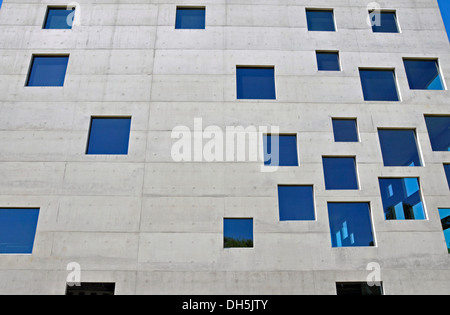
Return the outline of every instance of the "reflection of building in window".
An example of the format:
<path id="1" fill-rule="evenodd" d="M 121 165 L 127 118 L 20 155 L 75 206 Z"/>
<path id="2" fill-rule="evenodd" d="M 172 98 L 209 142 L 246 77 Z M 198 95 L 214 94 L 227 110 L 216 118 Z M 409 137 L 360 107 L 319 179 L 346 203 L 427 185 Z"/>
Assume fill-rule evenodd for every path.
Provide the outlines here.
<path id="1" fill-rule="evenodd" d="M 450 209 L 439 209 L 439 212 L 442 226 L 446 243 L 447 245 L 448 252 L 450 255 Z"/>

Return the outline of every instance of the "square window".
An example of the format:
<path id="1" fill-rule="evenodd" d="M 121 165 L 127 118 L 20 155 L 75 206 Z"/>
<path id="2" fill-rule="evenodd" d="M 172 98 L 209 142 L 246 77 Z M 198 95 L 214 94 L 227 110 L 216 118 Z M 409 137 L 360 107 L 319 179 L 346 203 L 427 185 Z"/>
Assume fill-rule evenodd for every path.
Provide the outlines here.
<path id="1" fill-rule="evenodd" d="M 359 188 L 357 176 L 356 166 L 356 162 L 354 157 L 323 157 L 323 164 L 325 179 L 325 185 L 327 190 L 351 190 Z"/>
<path id="2" fill-rule="evenodd" d="M 382 153 L 384 164 L 384 166 L 421 166 L 421 161 L 419 155 L 417 143 L 415 130 L 396 130 L 380 129 L 378 132 Z"/>
<path id="3" fill-rule="evenodd" d="M 444 85 L 440 73 L 439 65 L 437 60 L 415 60 L 405 59 L 404 64 L 410 88 L 410 89 L 415 90 L 444 90 Z"/>
<path id="4" fill-rule="evenodd" d="M 372 29 L 374 33 L 399 33 L 399 29 L 397 21 L 396 12 L 385 12 L 371 11 L 369 13 L 371 20 L 372 25 Z"/>
<path id="5" fill-rule="evenodd" d="M 337 294 L 339 296 L 379 296 L 383 295 L 382 283 L 380 282 L 373 286 L 369 286 L 367 282 L 341 282 L 336 284 Z"/>
<path id="6" fill-rule="evenodd" d="M 340 71 L 341 69 L 340 64 L 339 53 L 337 52 L 316 52 L 318 66 L 318 70 L 321 71 Z"/>
<path id="7" fill-rule="evenodd" d="M 425 213 L 421 197 L 419 178 L 380 178 L 379 182 L 384 211 L 386 220 L 425 220 Z"/>
<path id="8" fill-rule="evenodd" d="M 242 67 L 237 67 L 237 99 L 276 99 L 275 86 L 275 79 L 274 68 Z"/>
<path id="9" fill-rule="evenodd" d="M 357 142 L 359 141 L 357 128 L 357 123 L 356 119 L 335 119 L 333 118 L 332 120 L 335 142 Z"/>
<path id="10" fill-rule="evenodd" d="M 131 118 L 115 118 L 93 117 L 91 120 L 91 124 L 88 143 L 87 154 L 108 155 L 124 155 L 128 154 L 129 136 L 130 134 Z"/>
<path id="11" fill-rule="evenodd" d="M 253 218 L 224 218 L 224 248 L 253 248 Z"/>
<path id="12" fill-rule="evenodd" d="M 39 209 L 20 209 L 0 208 L 0 254 L 32 254 L 39 215 Z"/>
<path id="13" fill-rule="evenodd" d="M 444 168 L 447 179 L 448 185 L 450 190 L 450 164 L 444 164 Z"/>
<path id="14" fill-rule="evenodd" d="M 278 185 L 278 198 L 280 221 L 298 221 L 315 220 L 315 212 L 314 203 L 313 186 L 290 186 Z"/>
<path id="15" fill-rule="evenodd" d="M 95 295 L 110 296 L 115 294 L 115 283 L 88 283 L 82 282 L 84 283 L 80 283 L 80 286 L 71 285 L 67 284 L 66 289 L 66 295 L 85 296 Z"/>
<path id="16" fill-rule="evenodd" d="M 450 116 L 425 116 L 427 128 L 433 151 L 450 151 Z"/>
<path id="17" fill-rule="evenodd" d="M 328 203 L 328 209 L 330 229 L 333 248 L 340 247 L 355 247 L 374 246 L 374 241 L 371 218 L 370 207 L 369 203 Z"/>
<path id="18" fill-rule="evenodd" d="M 58 87 L 64 86 L 65 77 L 69 58 L 68 56 L 33 56 L 31 63 L 30 71 L 27 82 L 26 86 L 36 86 L 43 87 L 47 86 Z"/>
<path id="19" fill-rule="evenodd" d="M 74 14 L 75 10 L 74 9 L 60 8 L 55 8 L 49 7 L 47 11 L 46 19 L 45 20 L 44 29 L 72 29 L 73 19 Z"/>
<path id="20" fill-rule="evenodd" d="M 264 149 L 264 165 L 269 166 L 298 166 L 297 139 L 296 135 L 263 135 Z"/>
<path id="21" fill-rule="evenodd" d="M 205 29 L 205 22 L 206 8 L 192 8 L 178 7 L 176 13 L 176 24 L 175 29 Z"/>
<path id="22" fill-rule="evenodd" d="M 450 255 L 450 209 L 439 209 L 439 212 L 442 226 L 446 243 L 448 252 Z"/>
<path id="23" fill-rule="evenodd" d="M 309 31 L 329 31 L 333 32 L 336 31 L 335 23 L 334 18 L 334 10 L 308 9 L 306 9 L 307 22 Z"/>
<path id="24" fill-rule="evenodd" d="M 360 77 L 365 101 L 399 101 L 399 97 L 396 83 L 395 72 L 392 70 L 366 70 L 360 69 Z"/>

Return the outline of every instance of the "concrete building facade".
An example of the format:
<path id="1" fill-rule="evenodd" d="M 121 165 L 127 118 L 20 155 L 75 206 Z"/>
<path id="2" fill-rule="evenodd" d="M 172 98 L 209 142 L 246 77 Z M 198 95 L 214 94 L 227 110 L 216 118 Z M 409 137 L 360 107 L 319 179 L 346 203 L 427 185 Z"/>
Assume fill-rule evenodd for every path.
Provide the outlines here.
<path id="1" fill-rule="evenodd" d="M 81 282 L 114 282 L 115 294 L 336 294 L 336 283 L 381 281 L 384 294 L 450 294 L 450 260 L 438 209 L 450 208 L 450 193 L 443 165 L 450 162 L 450 152 L 433 151 L 424 115 L 450 115 L 449 91 L 411 90 L 405 70 L 404 58 L 437 60 L 444 83 L 450 76 L 450 48 L 436 0 L 378 0 L 381 9 L 397 13 L 399 33 L 374 33 L 367 22 L 370 8 L 368 0 L 195 0 L 130 0 L 78 1 L 76 13 L 80 23 L 71 29 L 43 29 L 48 6 L 68 4 L 60 0 L 5 0 L 0 11 L 0 208 L 40 208 L 32 254 L 0 254 L 0 294 L 65 294 L 68 276 L 79 267 Z M 173 161 L 173 129 L 183 125 L 193 131 L 200 120 L 202 130 L 211 125 L 223 130 L 230 126 L 278 126 L 281 133 L 297 135 L 298 167 L 279 167 L 273 172 L 261 172 L 261 161 Z M 368 202 L 375 244 L 365 247 L 332 247 L 328 207 L 328 202 Z M 379 178 L 419 178 L 425 220 L 386 220 L 379 184 Z M 86 155 L 91 117 L 131 117 L 128 155 Z M 378 129 L 414 129 L 422 167 L 386 167 L 383 162 Z M 235 75 L 238 66 L 274 67 L 276 100 L 238 100 Z M 277 189 L 278 185 L 313 185 L 315 219 L 308 221 L 280 221 Z M 33 55 L 70 56 L 63 87 L 26 87 Z M 359 69 L 393 69 L 400 98 L 398 102 L 364 101 Z M 359 188 L 352 190 L 326 190 L 322 160 L 324 156 L 355 157 Z M 223 248 L 224 218 L 253 218 L 254 248 Z M 175 29 L 177 6 L 203 7 L 206 13 L 205 29 Z M 334 32 L 308 32 L 306 9 L 333 9 L 336 28 Z M 332 118 L 357 119 L 359 142 L 334 142 Z M 341 71 L 317 71 L 316 51 L 339 51 Z"/>

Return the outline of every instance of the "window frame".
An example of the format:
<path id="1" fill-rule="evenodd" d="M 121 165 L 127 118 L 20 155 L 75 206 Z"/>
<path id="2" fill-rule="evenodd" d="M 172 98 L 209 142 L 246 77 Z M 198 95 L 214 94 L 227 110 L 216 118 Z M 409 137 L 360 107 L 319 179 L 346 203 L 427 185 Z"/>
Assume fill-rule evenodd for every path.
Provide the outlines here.
<path id="1" fill-rule="evenodd" d="M 331 117 L 332 123 L 332 127 L 334 143 L 359 143 L 361 142 L 360 131 L 357 117 Z M 357 141 L 340 140 L 336 140 L 336 131 L 334 123 L 336 121 L 353 121 L 355 124 L 355 129 Z"/>
<path id="2" fill-rule="evenodd" d="M 414 128 L 386 128 L 382 127 L 384 128 L 378 128 L 377 131 L 379 145 L 384 167 L 424 167 L 425 165 L 424 160 L 421 149 L 420 148 L 418 134 L 416 129 Z M 382 141 L 380 137 L 380 131 L 412 131 L 414 135 L 414 138 L 418 157 L 420 165 L 409 166 L 401 165 L 386 165 L 385 158 L 385 152 L 383 149 Z"/>
<path id="3" fill-rule="evenodd" d="M 278 184 L 277 187 L 277 201 L 279 216 L 279 221 L 282 222 L 313 222 L 317 221 L 317 212 L 315 192 L 314 185 L 298 185 L 282 184 Z M 313 218 L 311 219 L 291 219 L 293 218 L 286 219 L 282 219 L 281 211 L 280 194 L 280 187 L 294 187 L 311 188 L 312 206 L 312 214 Z"/>
<path id="4" fill-rule="evenodd" d="M 402 33 L 402 29 L 401 28 L 400 23 L 396 9 L 383 9 L 379 10 L 368 10 L 369 18 L 372 13 L 372 12 L 379 11 L 380 14 L 394 14 L 396 27 L 397 28 L 397 32 L 385 32 L 387 31 L 380 32 L 374 31 L 374 25 L 372 24 L 370 28 L 373 34 L 400 34 Z"/>
<path id="5" fill-rule="evenodd" d="M 413 91 L 446 91 L 447 87 L 446 83 L 438 57 L 434 58 L 426 57 L 403 57 L 403 60 L 402 58 L 404 68 L 406 75 L 407 80 L 409 89 Z M 427 62 L 434 61 L 436 65 L 437 69 L 437 72 L 439 76 L 442 87 L 442 89 L 433 89 L 411 88 L 410 79 L 405 62 L 406 61 L 423 61 Z"/>
<path id="6" fill-rule="evenodd" d="M 67 74 L 69 67 L 70 58 L 70 54 L 62 53 L 58 53 L 60 54 L 32 54 L 28 69 L 28 71 L 24 87 L 29 88 L 63 88 L 65 85 Z M 29 85 L 30 83 L 31 76 L 36 58 L 67 58 L 67 64 L 65 70 L 64 79 L 62 85 L 43 85 L 45 86 L 39 85 Z"/>
<path id="7" fill-rule="evenodd" d="M 322 166 L 324 179 L 325 189 L 327 191 L 357 191 L 361 190 L 361 185 L 359 176 L 358 165 L 356 158 L 356 156 L 343 156 L 327 155 L 323 155 L 322 158 Z M 327 178 L 324 160 L 326 159 L 353 159 L 354 163 L 355 177 L 357 188 L 328 188 L 327 182 Z"/>
<path id="8" fill-rule="evenodd" d="M 255 228 L 254 230 L 255 224 L 254 220 L 255 221 L 253 217 L 224 217 L 223 220 L 223 248 L 224 250 L 235 249 L 239 249 L 250 250 L 255 248 Z M 225 241 L 226 235 L 226 227 L 225 222 L 228 220 L 232 221 L 235 220 L 251 220 L 251 231 L 252 237 L 251 242 L 252 240 L 252 246 L 232 246 L 226 247 Z"/>
<path id="9" fill-rule="evenodd" d="M 317 71 L 321 73 L 324 72 L 328 73 L 331 72 L 342 72 L 342 65 L 340 53 L 339 51 L 332 51 L 320 50 L 316 50 L 316 51 Z M 320 55 L 336 55 L 337 57 L 337 62 L 338 70 L 328 70 L 320 69 L 319 56 Z"/>
<path id="10" fill-rule="evenodd" d="M 336 18 L 335 13 L 335 9 L 333 8 L 317 8 L 307 7 L 305 10 L 306 14 L 307 30 L 309 32 L 337 32 L 338 30 Z M 332 30 L 311 30 L 310 27 L 310 21 L 308 17 L 308 12 L 328 12 L 332 14 L 333 26 L 334 29 Z"/>
<path id="11" fill-rule="evenodd" d="M 131 138 L 132 128 L 132 116 L 90 116 L 90 121 L 88 133 L 87 137 L 85 153 L 85 156 L 128 156 L 130 151 Z M 130 120 L 130 128 L 128 134 L 128 144 L 127 153 L 123 154 L 122 152 L 121 154 L 115 153 L 89 153 L 90 144 L 91 140 L 91 136 L 93 123 L 94 118 L 95 119 L 128 119 Z"/>
<path id="12" fill-rule="evenodd" d="M 236 100 L 239 101 L 271 101 L 273 102 L 277 100 L 277 89 L 276 74 L 276 70 L 274 65 L 236 65 Z M 273 98 L 241 98 L 238 96 L 244 92 L 239 93 L 240 89 L 239 81 L 240 79 L 239 73 L 239 69 L 250 69 L 254 70 L 258 69 L 265 70 L 272 70 L 273 72 Z"/>
<path id="13" fill-rule="evenodd" d="M 264 162 L 264 167 L 296 167 L 300 166 L 300 162 L 299 143 L 298 135 L 295 133 L 284 133 L 280 134 L 272 133 L 266 133 L 262 135 L 263 139 L 263 152 L 264 159 L 263 164 Z M 295 141 L 296 161 L 296 165 L 276 165 L 266 164 L 266 154 L 270 157 L 271 157 L 272 149 L 271 147 L 271 151 L 270 156 L 268 153 L 266 149 L 268 148 L 264 145 L 268 143 L 269 137 L 279 137 L 277 138 L 286 137 L 295 137 Z M 279 153 L 281 153 L 280 140 L 278 144 L 280 150 Z M 279 164 L 281 160 L 281 154 L 279 156 L 279 162 L 278 160 Z"/>
<path id="14" fill-rule="evenodd" d="M 386 103 L 391 102 L 393 103 L 402 102 L 402 98 L 398 80 L 398 77 L 396 73 L 396 69 L 394 68 L 385 68 L 381 67 L 377 68 L 365 67 L 360 67 L 358 68 L 360 80 L 360 85 L 362 89 L 362 93 L 364 102 L 381 102 Z M 366 100 L 366 93 L 364 92 L 364 88 L 363 79 L 361 75 L 361 71 L 365 71 L 365 72 L 369 71 L 378 72 L 385 72 L 389 71 L 392 72 L 393 76 L 393 81 L 394 83 L 397 96 L 397 100 Z"/>
<path id="15" fill-rule="evenodd" d="M 49 30 L 69 30 L 73 29 L 73 24 L 69 27 L 71 28 L 46 28 L 50 11 L 51 10 L 64 10 L 71 11 L 66 8 L 68 8 L 68 5 L 48 5 L 46 11 L 43 24 L 42 27 L 42 29 Z M 72 10 L 70 10 L 76 13 L 76 6 L 74 6 Z"/>
<path id="16" fill-rule="evenodd" d="M 181 5 L 177 5 L 176 7 L 175 14 L 175 18 L 174 29 L 177 30 L 205 30 L 206 28 L 206 6 L 191 6 Z M 178 12 L 179 14 L 179 10 L 190 10 L 192 11 L 197 10 L 201 10 L 204 12 L 204 16 L 202 22 L 202 27 L 191 28 L 193 27 L 185 28 L 177 27 L 179 19 Z"/>

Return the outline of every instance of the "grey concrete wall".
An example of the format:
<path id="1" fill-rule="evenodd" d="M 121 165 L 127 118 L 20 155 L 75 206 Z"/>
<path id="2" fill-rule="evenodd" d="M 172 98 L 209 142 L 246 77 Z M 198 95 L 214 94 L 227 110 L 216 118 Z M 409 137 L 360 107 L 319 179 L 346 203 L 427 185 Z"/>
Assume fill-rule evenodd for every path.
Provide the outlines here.
<path id="1" fill-rule="evenodd" d="M 449 152 L 432 152 L 423 114 L 449 114 L 449 91 L 413 91 L 409 89 L 402 57 L 438 57 L 444 79 L 450 78 L 450 47 L 435 0 L 380 0 L 381 8 L 396 9 L 401 29 L 401 34 L 374 34 L 366 23 L 368 0 L 303 0 L 253 1 L 197 0 L 193 2 L 177 0 L 150 0 L 78 1 L 81 6 L 81 25 L 71 30 L 42 30 L 47 4 L 67 4 L 60 0 L 4 0 L 0 13 L 0 207 L 39 207 L 41 211 L 32 255 L 0 255 L 0 294 L 65 294 L 68 262 L 80 263 L 82 282 L 116 282 L 116 294 L 336 294 L 336 281 L 366 281 L 368 262 L 378 262 L 381 267 L 381 276 L 386 294 L 450 294 L 450 263 L 437 209 L 450 207 L 450 195 L 442 165 L 450 162 Z M 203 118 L 203 126 L 279 126 L 281 132 L 297 134 L 300 166 L 262 174 L 259 162 L 174 163 L 170 154 L 173 143 L 171 132 L 176 125 L 192 127 L 197 117 Z M 369 248 L 331 248 L 326 203 L 331 201 L 370 201 L 376 246 Z M 421 221 L 385 221 L 377 178 L 390 176 L 420 177 L 427 220 Z M 90 116 L 132 116 L 129 152 L 127 156 L 85 156 Z M 424 168 L 384 167 L 377 135 L 379 127 L 404 127 L 416 129 Z M 316 222 L 278 222 L 277 184 L 314 184 Z M 277 99 L 273 101 L 236 100 L 236 65 L 271 65 L 275 67 Z M 24 88 L 32 53 L 71 54 L 63 88 Z M 397 103 L 364 102 L 358 71 L 359 67 L 395 68 L 402 101 Z M 356 155 L 360 189 L 355 191 L 325 191 L 321 159 L 323 155 Z M 253 217 L 255 248 L 223 250 L 223 217 Z M 206 5 L 206 30 L 174 30 L 176 5 Z M 305 7 L 334 8 L 337 28 L 335 33 L 307 32 Z M 357 117 L 361 143 L 334 143 L 331 122 L 332 117 Z M 317 72 L 315 50 L 339 50 L 343 71 L 336 73 Z"/>

